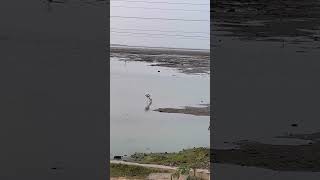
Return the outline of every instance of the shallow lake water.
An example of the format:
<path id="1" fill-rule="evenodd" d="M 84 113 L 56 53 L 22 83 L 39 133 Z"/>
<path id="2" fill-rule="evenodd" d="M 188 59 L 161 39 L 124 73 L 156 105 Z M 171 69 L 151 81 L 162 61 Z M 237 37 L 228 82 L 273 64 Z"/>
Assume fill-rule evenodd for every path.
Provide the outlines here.
<path id="1" fill-rule="evenodd" d="M 209 75 L 190 75 L 181 73 L 171 68 L 167 68 L 156 66 L 150 66 L 151 63 L 118 60 L 120 58 L 111 57 L 110 62 L 111 79 L 110 86 L 110 135 L 111 139 L 110 152 L 111 157 L 115 155 L 129 155 L 135 152 L 170 152 L 179 151 L 185 148 L 200 147 L 209 147 L 210 139 L 210 133 L 208 129 L 210 117 L 206 116 L 197 116 L 182 114 L 161 113 L 152 110 L 159 108 L 193 106 L 200 106 L 200 104 L 208 104 L 210 97 L 210 80 Z M 144 110 L 148 103 L 145 94 L 150 94 L 152 99 L 152 104 L 149 111 Z"/>

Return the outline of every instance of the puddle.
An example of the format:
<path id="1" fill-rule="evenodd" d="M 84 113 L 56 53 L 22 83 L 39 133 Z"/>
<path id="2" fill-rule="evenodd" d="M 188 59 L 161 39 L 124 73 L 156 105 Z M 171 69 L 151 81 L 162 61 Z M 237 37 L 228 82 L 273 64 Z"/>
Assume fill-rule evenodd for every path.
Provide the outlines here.
<path id="1" fill-rule="evenodd" d="M 209 147 L 210 132 L 208 131 L 210 116 L 195 116 L 183 114 L 167 113 L 163 113 L 152 111 L 158 108 L 181 108 L 185 106 L 196 106 L 209 103 L 210 93 L 209 75 L 193 75 L 181 73 L 171 68 L 152 66 L 152 63 L 119 60 L 117 57 L 112 57 L 110 61 L 111 80 L 110 85 L 110 109 L 111 123 L 110 121 L 111 130 L 110 134 L 111 140 L 111 157 L 115 155 L 129 155 L 135 152 L 168 152 L 179 151 L 185 148 L 200 147 Z M 150 94 L 152 101 L 149 111 L 145 110 L 148 103 L 145 94 Z"/>

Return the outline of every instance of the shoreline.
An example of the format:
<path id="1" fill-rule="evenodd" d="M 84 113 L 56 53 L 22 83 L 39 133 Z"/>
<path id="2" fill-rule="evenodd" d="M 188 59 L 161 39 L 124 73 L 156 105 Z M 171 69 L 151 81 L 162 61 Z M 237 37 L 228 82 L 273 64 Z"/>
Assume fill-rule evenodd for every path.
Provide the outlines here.
<path id="1" fill-rule="evenodd" d="M 128 62 L 133 61 L 150 63 L 150 66 L 156 66 L 176 69 L 179 72 L 186 74 L 200 75 L 203 74 L 210 74 L 210 52 L 184 50 L 166 49 L 156 49 L 128 48 L 124 48 L 111 48 L 110 57 L 119 58 L 120 61 L 124 61 Z"/>
<path id="2" fill-rule="evenodd" d="M 130 46 L 121 45 L 117 46 L 114 46 L 110 47 L 110 53 L 127 53 L 146 54 L 154 54 L 152 55 L 161 54 L 166 54 L 185 55 L 197 55 L 210 56 L 210 49 L 192 49 L 182 48 L 158 47 L 154 47 L 134 46 Z"/>

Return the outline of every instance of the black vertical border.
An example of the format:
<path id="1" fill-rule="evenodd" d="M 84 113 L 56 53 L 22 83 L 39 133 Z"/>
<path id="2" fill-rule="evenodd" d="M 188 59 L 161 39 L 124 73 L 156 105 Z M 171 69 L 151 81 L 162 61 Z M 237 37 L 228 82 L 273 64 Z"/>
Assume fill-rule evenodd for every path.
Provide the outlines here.
<path id="1" fill-rule="evenodd" d="M 106 176 L 109 180 L 110 178 L 110 131 L 111 133 L 110 128 L 110 1 L 108 0 L 106 4 L 106 39 L 107 41 L 105 45 L 106 45 L 106 52 L 107 56 L 106 63 L 106 67 L 105 74 L 108 78 L 107 77 L 106 88 L 106 104 L 105 109 L 106 109 L 107 125 L 107 140 L 106 145 L 107 143 L 106 158 L 106 169 L 105 167 L 106 172 Z"/>
<path id="2" fill-rule="evenodd" d="M 105 1 L 96 5 L 101 9 L 94 15 L 86 9 L 90 5 L 77 1 L 69 1 L 74 8 L 52 5 L 52 11 L 48 13 L 46 0 L 32 1 L 12 0 L 2 0 L 0 4 L 0 18 L 1 22 L 0 35 L 0 80 L 1 86 L 0 90 L 1 148 L 0 179 L 6 180 L 25 179 L 39 180 L 104 179 L 108 179 L 109 174 L 110 118 L 110 75 L 109 52 L 110 37 L 109 33 L 110 25 L 110 1 Z M 68 58 L 73 56 L 80 57 L 81 61 L 75 58 Z M 87 51 L 86 47 L 91 47 L 93 51 Z M 87 20 L 91 18 L 91 23 Z"/>
<path id="3" fill-rule="evenodd" d="M 214 122 L 216 118 L 216 102 L 215 83 L 216 71 L 215 67 L 216 61 L 214 57 L 213 38 L 213 13 L 212 14 L 213 10 L 214 2 L 212 1 L 210 1 L 210 108 L 211 106 L 210 115 L 210 179 L 214 179 L 214 163 L 213 150 L 214 144 L 213 140 L 214 132 Z"/>

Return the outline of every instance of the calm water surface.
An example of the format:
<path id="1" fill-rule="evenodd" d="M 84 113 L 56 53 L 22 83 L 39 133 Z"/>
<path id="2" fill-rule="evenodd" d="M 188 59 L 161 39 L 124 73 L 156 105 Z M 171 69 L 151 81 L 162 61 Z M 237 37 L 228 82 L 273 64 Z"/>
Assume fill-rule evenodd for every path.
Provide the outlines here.
<path id="1" fill-rule="evenodd" d="M 116 155 L 120 155 L 131 154 L 135 152 L 166 152 L 179 151 L 185 148 L 204 146 L 208 147 L 210 139 L 208 128 L 210 118 L 183 114 L 171 114 L 152 111 L 154 109 L 162 107 L 170 107 L 199 106 L 200 104 L 209 103 L 210 94 L 209 83 L 209 75 L 189 75 L 177 72 L 173 69 L 155 66 L 150 66 L 150 63 L 121 61 L 117 58 L 111 58 L 110 66 L 111 70 L 111 102 L 110 106 L 111 122 L 110 121 L 111 130 L 110 134 L 111 140 L 111 156 Z M 147 100 L 145 96 L 148 92 L 153 100 L 149 111 L 144 111 L 147 104 Z"/>

